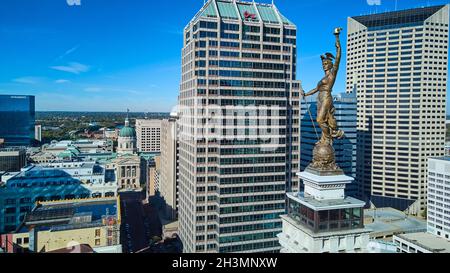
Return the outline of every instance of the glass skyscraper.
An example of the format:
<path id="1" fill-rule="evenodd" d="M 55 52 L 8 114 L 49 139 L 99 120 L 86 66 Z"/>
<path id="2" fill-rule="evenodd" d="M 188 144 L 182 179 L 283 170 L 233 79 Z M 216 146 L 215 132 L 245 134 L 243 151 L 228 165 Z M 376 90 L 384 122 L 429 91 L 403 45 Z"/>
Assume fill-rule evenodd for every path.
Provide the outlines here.
<path id="1" fill-rule="evenodd" d="M 299 127 L 300 107 L 299 84 L 296 80 L 296 26 L 280 13 L 275 5 L 225 0 L 209 0 L 184 30 L 184 46 L 182 50 L 182 79 L 180 96 L 179 206 L 180 236 L 183 242 L 185 252 L 225 252 L 276 252 L 280 250 L 277 236 L 281 231 L 281 215 L 285 213 L 286 191 L 298 183 L 295 175 L 299 170 Z"/>
<path id="2" fill-rule="evenodd" d="M 9 147 L 18 146 L 30 146 L 33 142 L 35 134 L 35 97 L 33 96 L 0 95 L 0 139 L 4 139 L 5 142 L 5 146 Z"/>
<path id="3" fill-rule="evenodd" d="M 338 123 L 338 127 L 345 132 L 345 138 L 336 140 L 335 139 L 334 146 L 336 153 L 336 163 L 344 172 L 348 176 L 356 178 L 356 171 L 357 157 L 356 153 L 357 141 L 357 106 L 356 93 L 342 93 L 334 96 L 334 105 L 336 109 L 335 117 Z M 321 130 L 317 122 L 317 102 L 315 98 L 308 102 L 302 102 L 301 109 L 301 138 L 300 155 L 301 171 L 304 171 L 312 161 L 314 147 L 320 136 Z M 354 197 L 362 197 L 362 186 L 356 181 L 346 187 L 346 195 Z M 314 120 L 315 127 L 311 120 Z"/>

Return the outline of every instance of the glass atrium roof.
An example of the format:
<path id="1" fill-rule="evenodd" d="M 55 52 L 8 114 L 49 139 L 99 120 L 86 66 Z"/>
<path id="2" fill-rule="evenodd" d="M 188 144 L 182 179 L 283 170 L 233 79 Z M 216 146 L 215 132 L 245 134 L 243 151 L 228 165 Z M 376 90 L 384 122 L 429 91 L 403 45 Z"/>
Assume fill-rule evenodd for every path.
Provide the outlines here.
<path id="1" fill-rule="evenodd" d="M 195 20 L 199 17 L 216 18 L 218 17 L 226 19 L 259 22 L 262 20 L 265 23 L 291 25 L 295 25 L 279 12 L 274 5 L 268 4 L 263 4 L 246 1 L 215 0 L 209 0 L 193 20 Z"/>
<path id="2" fill-rule="evenodd" d="M 42 221 L 46 221 L 58 219 L 64 220 L 65 219 L 74 217 L 76 215 L 84 215 L 88 213 L 92 216 L 92 221 L 101 220 L 103 216 L 107 215 L 112 216 L 116 215 L 117 211 L 117 205 L 115 200 L 94 200 L 90 201 L 67 203 L 44 205 L 38 208 L 32 212 L 27 216 L 27 222 Z"/>
<path id="3" fill-rule="evenodd" d="M 215 9 L 213 5 L 214 4 L 209 3 L 205 8 L 202 14 L 202 16 L 207 17 L 217 17 L 217 14 Z"/>
<path id="4" fill-rule="evenodd" d="M 259 11 L 259 12 L 261 15 L 263 21 L 269 23 L 279 23 L 279 20 L 277 15 L 273 7 L 259 5 L 257 6 Z"/>
<path id="5" fill-rule="evenodd" d="M 217 1 L 217 5 L 219 10 L 219 12 L 222 18 L 233 19 L 237 19 L 239 18 L 233 3 L 231 2 L 225 2 Z"/>
<path id="6" fill-rule="evenodd" d="M 239 4 L 237 4 L 242 20 L 250 20 L 246 18 L 246 14 L 253 15 L 255 16 L 255 19 L 251 19 L 251 21 L 258 22 L 260 21 L 259 17 L 255 8 L 252 4 L 237 3 Z"/>

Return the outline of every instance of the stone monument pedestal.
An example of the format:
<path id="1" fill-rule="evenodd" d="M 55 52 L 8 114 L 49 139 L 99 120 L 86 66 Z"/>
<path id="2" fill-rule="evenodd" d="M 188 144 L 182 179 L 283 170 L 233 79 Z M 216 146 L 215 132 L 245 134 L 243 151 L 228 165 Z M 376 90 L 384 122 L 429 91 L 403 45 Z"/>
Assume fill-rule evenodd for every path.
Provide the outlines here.
<path id="1" fill-rule="evenodd" d="M 278 235 L 282 253 L 337 253 L 341 252 L 352 253 L 368 252 L 369 237 L 370 231 L 364 228 L 364 210 L 365 202 L 346 196 L 345 191 L 346 186 L 354 181 L 354 178 L 345 175 L 340 169 L 331 170 L 316 169 L 311 165 L 306 171 L 298 174 L 304 184 L 304 192 L 288 193 L 288 214 L 282 217 L 283 231 Z"/>
<path id="2" fill-rule="evenodd" d="M 311 172 L 309 168 L 307 171 L 297 174 L 303 182 L 305 191 L 305 196 L 313 198 L 316 200 L 336 200 L 345 199 L 345 189 L 347 184 L 351 184 L 354 180 L 354 178 L 345 175 L 342 171 L 338 172 L 334 175 L 329 175 L 325 176 L 320 174 L 321 171 Z"/>

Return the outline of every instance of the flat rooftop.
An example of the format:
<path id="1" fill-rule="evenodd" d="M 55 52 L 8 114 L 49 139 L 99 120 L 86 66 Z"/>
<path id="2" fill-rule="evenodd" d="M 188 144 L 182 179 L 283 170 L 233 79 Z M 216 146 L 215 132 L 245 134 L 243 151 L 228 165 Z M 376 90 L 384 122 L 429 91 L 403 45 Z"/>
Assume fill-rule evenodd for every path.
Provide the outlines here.
<path id="1" fill-rule="evenodd" d="M 147 160 L 153 160 L 155 157 L 160 156 L 161 156 L 161 155 L 160 151 L 159 153 L 151 152 L 143 152 L 139 153 L 139 156 Z"/>
<path id="2" fill-rule="evenodd" d="M 80 245 L 74 246 L 56 250 L 47 252 L 47 253 L 54 254 L 70 254 L 74 253 L 79 254 L 90 253 L 88 254 L 95 253 L 91 246 L 86 244 L 82 244 Z"/>
<path id="3" fill-rule="evenodd" d="M 78 181 L 71 174 L 65 171 L 76 170 L 93 170 L 89 175 L 103 175 L 105 170 L 100 165 L 93 163 L 84 163 L 80 166 L 76 167 L 52 167 L 52 165 L 44 166 L 33 166 L 29 168 L 25 169 L 21 172 L 13 173 L 11 174 L 16 174 L 8 180 L 8 184 L 19 183 L 27 183 L 27 184 L 47 182 L 55 182 L 53 181 L 65 182 L 69 181 L 74 182 Z"/>
<path id="4" fill-rule="evenodd" d="M 432 157 L 428 159 L 438 160 L 445 161 L 450 161 L 450 156 L 445 156 L 441 157 Z"/>
<path id="5" fill-rule="evenodd" d="M 40 164 L 39 167 L 41 167 L 45 169 L 51 168 L 68 169 L 90 169 L 95 168 L 93 167 L 97 165 L 96 163 L 92 161 L 82 162 L 70 162 L 59 161 L 61 162 L 56 162 L 45 164 Z M 58 166 L 63 166 L 61 167 Z"/>
<path id="6" fill-rule="evenodd" d="M 24 223 L 19 230 L 19 232 L 27 230 L 27 226 L 33 225 L 40 230 L 67 230 L 91 227 L 96 226 L 102 226 L 104 217 L 117 217 L 118 215 L 117 198 L 105 198 L 103 199 L 94 199 L 70 201 L 65 201 L 47 202 L 39 204 L 31 213 L 27 214 Z"/>
<path id="7" fill-rule="evenodd" d="M 179 221 L 171 221 L 173 222 L 169 222 L 163 223 L 163 228 L 166 229 L 178 229 L 179 227 Z"/>
<path id="8" fill-rule="evenodd" d="M 287 193 L 288 198 L 292 200 L 300 203 L 312 209 L 320 211 L 321 210 L 337 209 L 352 208 L 361 208 L 365 206 L 365 202 L 356 199 L 351 197 L 346 197 L 345 199 L 331 200 L 317 200 L 312 197 L 305 196 L 304 192 L 299 192 L 295 193 Z"/>
<path id="9" fill-rule="evenodd" d="M 7 148 L 0 148 L 0 153 L 16 152 L 23 152 L 27 151 L 23 148 L 11 147 Z"/>
<path id="10" fill-rule="evenodd" d="M 450 241 L 432 234 L 430 233 L 423 232 L 421 233 L 415 233 L 400 235 L 398 237 L 414 244 L 418 246 L 426 249 L 434 253 L 450 253 Z"/>
<path id="11" fill-rule="evenodd" d="M 92 216 L 92 221 L 101 220 L 104 215 L 112 216 L 116 215 L 117 211 L 117 199 L 111 199 L 95 199 L 83 201 L 67 201 L 53 202 L 43 203 L 36 207 L 26 218 L 27 222 L 34 221 L 41 221 L 58 219 L 71 218 L 76 215 L 85 215 L 89 212 Z"/>
<path id="12" fill-rule="evenodd" d="M 43 182 L 53 180 L 56 178 L 65 178 L 69 179 L 72 178 L 69 174 L 61 169 L 36 167 L 30 170 L 23 172 L 16 173 L 18 174 L 9 180 L 11 181 L 9 182 L 36 182 Z"/>
<path id="13" fill-rule="evenodd" d="M 372 230 L 372 234 L 380 233 L 380 235 L 388 233 L 399 234 L 397 233 L 402 233 L 423 232 L 427 230 L 427 225 L 426 221 L 407 215 L 403 212 L 390 208 L 386 208 L 382 209 L 370 210 L 365 210 L 364 213 L 366 219 L 369 217 L 373 219 L 373 223 L 366 223 L 365 225 L 367 228 Z"/>
<path id="14" fill-rule="evenodd" d="M 445 7 L 445 5 L 440 5 L 438 6 L 427 7 L 421 8 L 417 8 L 405 10 L 375 14 L 370 15 L 358 16 L 352 17 L 352 18 L 365 26 L 369 28 L 390 26 L 422 23 L 441 9 Z"/>

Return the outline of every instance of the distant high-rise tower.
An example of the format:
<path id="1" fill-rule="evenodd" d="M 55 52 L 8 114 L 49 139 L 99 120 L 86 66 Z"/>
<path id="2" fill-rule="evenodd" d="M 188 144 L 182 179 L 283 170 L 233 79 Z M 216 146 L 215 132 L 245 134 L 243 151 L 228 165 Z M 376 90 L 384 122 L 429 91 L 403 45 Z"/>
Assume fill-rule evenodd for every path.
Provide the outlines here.
<path id="1" fill-rule="evenodd" d="M 444 155 L 445 139 L 446 102 L 448 62 L 449 5 L 445 5 L 348 18 L 347 90 L 356 91 L 358 102 L 358 155 L 357 180 L 364 183 L 366 196 L 371 196 L 372 203 L 379 207 L 389 206 L 404 210 L 409 208 L 411 213 L 416 213 L 426 208 L 427 172 L 427 158 Z"/>
<path id="2" fill-rule="evenodd" d="M 4 139 L 4 145 L 8 147 L 21 146 L 31 146 L 33 143 L 35 135 L 35 97 L 33 96 L 0 95 L 0 139 Z"/>
<path id="3" fill-rule="evenodd" d="M 356 119 L 357 115 L 357 102 L 355 93 L 342 93 L 334 96 L 334 105 L 336 110 L 335 116 L 338 123 L 338 127 L 342 129 L 345 133 L 345 138 L 335 140 L 334 145 L 336 153 L 336 163 L 344 172 L 347 176 L 356 178 L 356 167 L 357 123 Z M 300 147 L 301 155 L 300 154 L 301 171 L 305 171 L 313 159 L 313 152 L 314 146 L 317 142 L 322 131 L 316 121 L 317 117 L 317 102 L 314 98 L 311 102 L 302 102 L 301 109 L 301 143 Z M 362 197 L 362 188 L 358 182 L 354 181 L 346 187 L 346 194 L 353 197 Z M 315 127 L 311 124 L 313 119 Z"/>
<path id="4" fill-rule="evenodd" d="M 39 144 L 42 140 L 42 125 L 35 125 L 35 135 L 34 140 L 38 142 Z"/>
<path id="5" fill-rule="evenodd" d="M 275 252 L 281 250 L 276 235 L 281 232 L 281 216 L 285 211 L 285 189 L 298 186 L 295 174 L 299 171 L 299 126 L 300 108 L 299 84 L 296 80 L 296 26 L 281 14 L 274 5 L 225 0 L 209 0 L 184 30 L 184 46 L 182 52 L 182 79 L 179 100 L 180 111 L 179 202 L 180 235 L 186 252 Z"/>
<path id="6" fill-rule="evenodd" d="M 159 153 L 161 150 L 161 120 L 155 119 L 136 119 L 136 127 L 137 147 L 139 152 L 144 152 Z"/>
<path id="7" fill-rule="evenodd" d="M 448 197 L 450 196 L 450 157 L 442 157 L 440 158 L 429 158 L 428 197 L 427 215 L 428 217 L 427 222 L 428 228 L 428 232 L 441 237 L 450 241 L 450 201 Z"/>
<path id="8" fill-rule="evenodd" d="M 174 220 L 177 219 L 178 205 L 179 169 L 179 149 L 178 128 L 177 121 L 178 119 L 176 115 L 172 114 L 170 118 L 162 121 L 161 128 L 161 168 L 160 191 L 161 197 L 163 197 L 165 202 L 165 217 L 170 220 Z"/>

